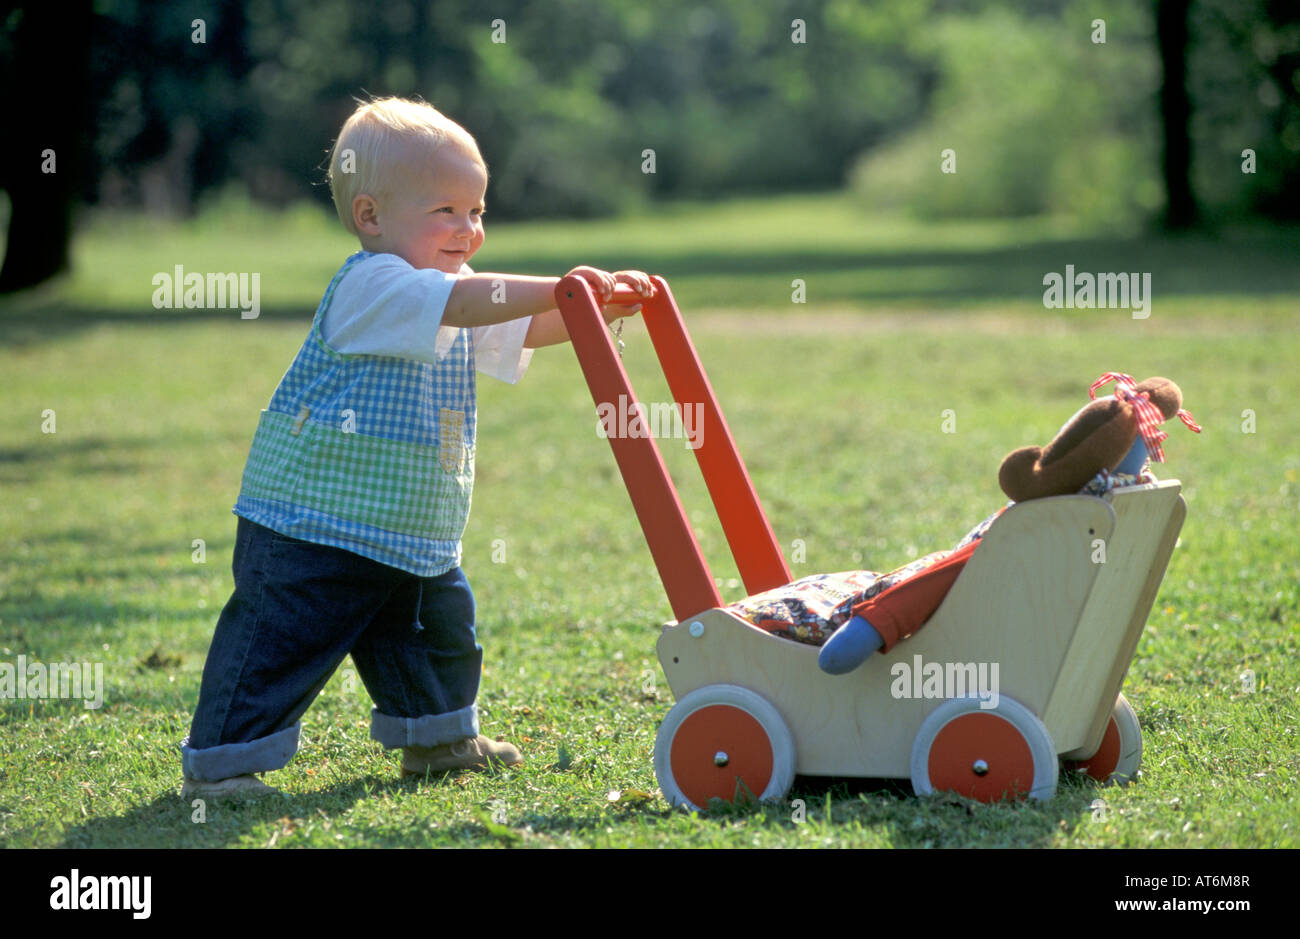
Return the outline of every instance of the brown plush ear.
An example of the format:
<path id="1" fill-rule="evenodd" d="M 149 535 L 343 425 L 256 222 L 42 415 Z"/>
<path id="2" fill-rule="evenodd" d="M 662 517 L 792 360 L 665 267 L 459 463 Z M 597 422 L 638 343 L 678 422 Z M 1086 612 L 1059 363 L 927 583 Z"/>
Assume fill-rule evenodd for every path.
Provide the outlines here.
<path id="1" fill-rule="evenodd" d="M 1017 502 L 1054 495 L 1074 494 L 1103 468 L 1113 470 L 1124 458 L 1136 439 L 1138 427 L 1131 405 L 1112 399 L 1095 402 L 1081 412 L 1059 432 L 1046 448 L 1028 447 L 1014 451 L 1005 458 L 999 470 L 999 484 L 1010 499 Z"/>
<path id="2" fill-rule="evenodd" d="M 1160 411 L 1165 420 L 1172 418 L 1182 406 L 1183 397 L 1179 386 L 1171 380 L 1161 377 L 1154 377 L 1145 380 L 1135 386 L 1135 393 L 1147 392 L 1151 401 Z"/>
<path id="3" fill-rule="evenodd" d="M 1138 433 L 1138 423 L 1133 405 L 1110 398 L 1092 403 L 1067 424 L 1045 448 L 1027 447 L 1014 451 L 1005 458 L 999 471 L 999 482 L 1004 492 L 1014 501 L 1075 493 L 1102 469 L 1114 470 L 1132 447 Z M 1145 392 L 1166 420 L 1174 416 L 1182 406 L 1182 393 L 1178 385 L 1167 378 L 1153 377 L 1135 385 L 1135 393 Z"/>

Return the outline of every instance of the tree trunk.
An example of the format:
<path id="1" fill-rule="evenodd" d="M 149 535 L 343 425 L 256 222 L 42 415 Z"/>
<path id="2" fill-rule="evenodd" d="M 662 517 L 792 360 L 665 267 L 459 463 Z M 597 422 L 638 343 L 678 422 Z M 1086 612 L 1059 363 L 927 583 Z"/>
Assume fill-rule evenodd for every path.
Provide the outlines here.
<path id="1" fill-rule="evenodd" d="M 80 189 L 91 132 L 89 71 L 92 0 L 58 3 L 36 1 L 23 5 L 13 36 L 14 53 L 5 122 L 9 131 L 3 149 L 0 184 L 9 193 L 11 208 L 5 257 L 0 273 L 0 294 L 38 285 L 68 267 L 73 204 Z"/>
<path id="2" fill-rule="evenodd" d="M 1167 197 L 1165 226 L 1170 229 L 1187 229 L 1197 224 L 1198 212 L 1191 185 L 1190 174 L 1192 155 L 1190 133 L 1191 106 L 1186 84 L 1186 62 L 1188 42 L 1188 14 L 1191 0 L 1157 0 L 1156 17 L 1157 38 L 1163 71 L 1163 82 L 1160 93 L 1160 107 L 1163 129 L 1163 172 Z"/>

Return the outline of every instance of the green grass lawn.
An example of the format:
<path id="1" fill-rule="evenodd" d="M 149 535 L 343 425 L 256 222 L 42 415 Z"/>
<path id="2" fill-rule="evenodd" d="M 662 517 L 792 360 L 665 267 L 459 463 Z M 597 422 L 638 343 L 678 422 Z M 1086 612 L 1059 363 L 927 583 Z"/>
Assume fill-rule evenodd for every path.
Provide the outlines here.
<path id="1" fill-rule="evenodd" d="M 579 262 L 650 270 L 671 282 L 780 542 L 807 546 L 795 575 L 857 567 L 884 569 L 945 546 L 1003 502 L 995 474 L 1005 452 L 1049 439 L 1103 370 L 1175 378 L 1204 434 L 1170 423 L 1162 478 L 1181 478 L 1190 513 L 1124 687 L 1144 727 L 1143 778 L 1122 791 L 1064 777 L 1052 802 L 988 806 L 911 795 L 907 783 L 798 779 L 785 804 L 692 814 L 671 810 L 658 792 L 651 761 L 656 729 L 673 702 L 653 652 L 659 624 L 672 615 L 570 347 L 541 350 L 519 386 L 480 381 L 478 477 L 463 563 L 476 592 L 485 665 L 480 705 L 485 733 L 517 742 L 529 761 L 519 770 L 399 782 L 396 757 L 368 738 L 369 700 L 347 661 L 306 716 L 299 756 L 267 780 L 286 792 L 263 802 L 209 804 L 202 822 L 181 798 L 178 742 L 186 733 L 213 624 L 232 587 L 233 503 L 256 418 L 299 345 L 325 282 L 353 245 L 308 211 L 270 218 L 227 212 L 185 227 L 100 218 L 77 244 L 77 274 L 0 306 L 0 660 L 103 663 L 104 705 L 94 711 L 73 700 L 0 700 L 0 845 L 53 847 L 394 846 L 823 846 L 1300 847 L 1300 643 L 1297 639 L 1300 341 L 1293 318 L 1300 299 L 1295 232 L 1244 230 L 1183 239 L 1089 235 L 1049 221 L 931 225 L 862 215 L 844 198 L 819 196 L 680 207 L 629 222 L 492 227 L 477 268 L 556 274 Z M 246 321 L 233 311 L 154 311 L 150 277 L 179 263 L 190 270 L 262 272 L 263 316 Z M 1126 310 L 1044 310 L 1041 278 L 1070 262 L 1077 270 L 1153 272 L 1152 317 L 1135 321 Z M 664 452 L 727 600 L 743 595 L 689 450 L 668 440 Z M 641 323 L 628 321 L 625 361 L 643 400 L 668 400 Z M 806 281 L 807 303 L 789 302 L 794 278 Z M 941 432 L 944 410 L 955 411 L 957 433 Z M 807 821 L 795 822 L 792 799 L 805 800 Z M 46 409 L 55 412 L 55 433 L 41 433 Z"/>

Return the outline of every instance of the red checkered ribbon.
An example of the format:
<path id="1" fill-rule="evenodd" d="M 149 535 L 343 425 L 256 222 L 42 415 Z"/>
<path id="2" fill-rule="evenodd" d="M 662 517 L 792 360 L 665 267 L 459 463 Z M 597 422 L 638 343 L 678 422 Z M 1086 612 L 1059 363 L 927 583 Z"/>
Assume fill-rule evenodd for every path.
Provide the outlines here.
<path id="1" fill-rule="evenodd" d="M 1139 430 L 1150 458 L 1158 462 L 1164 462 L 1164 455 L 1160 443 L 1170 435 L 1158 426 L 1166 418 L 1150 400 L 1148 392 L 1136 392 L 1136 383 L 1132 376 L 1122 373 L 1107 372 L 1091 384 L 1089 392 L 1090 399 L 1095 399 L 1097 389 L 1112 380 L 1116 383 L 1116 400 L 1132 402 L 1137 417 Z M 1179 409 L 1176 415 L 1192 431 L 1200 433 L 1202 429 L 1186 409 Z"/>

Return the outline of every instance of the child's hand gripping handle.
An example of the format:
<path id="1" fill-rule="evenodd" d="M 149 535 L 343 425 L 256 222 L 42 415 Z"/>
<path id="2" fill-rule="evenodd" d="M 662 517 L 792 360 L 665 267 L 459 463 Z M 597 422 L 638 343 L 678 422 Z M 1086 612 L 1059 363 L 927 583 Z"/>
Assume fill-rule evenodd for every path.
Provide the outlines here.
<path id="1" fill-rule="evenodd" d="M 606 321 L 639 312 L 641 302 L 654 296 L 657 289 L 649 276 L 639 271 L 622 271 L 611 273 L 586 266 L 581 266 L 571 270 L 564 280 L 576 276 L 585 281 L 598 303 L 604 308 L 612 305 L 633 307 L 629 309 L 613 311 L 606 309 L 601 312 Z M 573 291 L 565 289 L 565 293 L 572 299 Z"/>
<path id="2" fill-rule="evenodd" d="M 618 284 L 611 298 L 607 303 L 624 305 L 637 304 L 641 303 L 645 298 L 632 287 L 625 284 Z"/>

